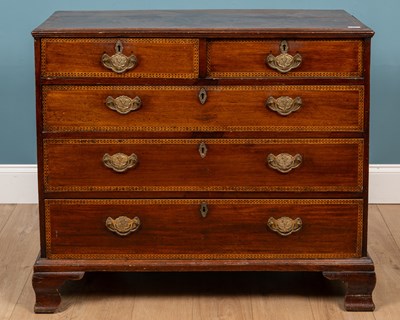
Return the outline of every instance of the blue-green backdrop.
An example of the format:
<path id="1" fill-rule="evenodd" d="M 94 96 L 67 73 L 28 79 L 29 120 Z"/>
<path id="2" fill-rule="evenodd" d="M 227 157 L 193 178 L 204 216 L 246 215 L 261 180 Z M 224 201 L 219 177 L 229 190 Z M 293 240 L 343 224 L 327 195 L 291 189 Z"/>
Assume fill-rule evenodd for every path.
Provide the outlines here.
<path id="1" fill-rule="evenodd" d="M 371 134 L 370 163 L 379 164 L 400 164 L 400 109 L 398 105 L 400 98 L 400 25 L 400 2 L 396 0 L 377 1 L 373 0 L 282 0 L 278 1 L 266 0 L 205 0 L 199 1 L 177 0 L 147 0 L 143 1 L 123 0 L 34 0 L 0 0 L 0 164 L 36 164 L 35 137 L 34 73 L 33 60 L 33 41 L 30 32 L 53 12 L 57 10 L 112 10 L 145 9 L 261 9 L 344 9 L 361 20 L 377 32 L 373 39 L 371 75 Z"/>

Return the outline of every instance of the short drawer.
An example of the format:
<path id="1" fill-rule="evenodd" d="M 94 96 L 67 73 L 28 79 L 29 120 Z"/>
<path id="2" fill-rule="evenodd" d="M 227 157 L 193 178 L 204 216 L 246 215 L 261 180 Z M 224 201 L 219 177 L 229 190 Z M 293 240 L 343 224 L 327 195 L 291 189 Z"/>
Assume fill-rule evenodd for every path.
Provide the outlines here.
<path id="1" fill-rule="evenodd" d="M 218 87 L 176 86 L 43 86 L 43 120 L 44 132 L 85 132 L 152 131 L 164 132 L 201 131 L 205 132 L 216 131 L 321 131 L 362 132 L 364 128 L 364 86 L 222 86 Z M 205 97 L 202 105 L 199 97 L 202 93 Z"/>
<path id="2" fill-rule="evenodd" d="M 208 76 L 214 78 L 279 77 L 304 77 L 343 78 L 363 77 L 363 44 L 361 40 L 286 40 L 217 40 L 208 42 Z"/>
<path id="3" fill-rule="evenodd" d="M 109 77 L 146 78 L 197 78 L 199 67 L 199 47 L 197 39 L 167 39 L 147 38 L 117 39 L 109 38 L 105 39 L 81 38 L 66 39 L 62 38 L 43 38 L 41 42 L 41 77 Z"/>
<path id="4" fill-rule="evenodd" d="M 46 242 L 47 258 L 56 259 L 258 259 L 281 258 L 338 258 L 361 257 L 363 214 L 363 200 L 244 200 L 240 199 L 230 200 L 166 200 L 45 200 Z"/>
<path id="5" fill-rule="evenodd" d="M 364 151 L 362 139 L 186 139 L 129 139 L 125 140 L 109 139 L 44 139 L 44 184 L 46 192 L 59 191 L 316 191 L 326 191 L 361 192 L 363 188 L 363 173 Z"/>

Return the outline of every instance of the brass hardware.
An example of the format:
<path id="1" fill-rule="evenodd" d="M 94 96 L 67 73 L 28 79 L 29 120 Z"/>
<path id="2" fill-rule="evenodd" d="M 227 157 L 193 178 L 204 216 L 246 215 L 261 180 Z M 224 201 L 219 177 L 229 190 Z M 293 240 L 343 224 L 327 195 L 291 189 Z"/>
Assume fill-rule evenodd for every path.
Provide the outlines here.
<path id="1" fill-rule="evenodd" d="M 130 112 L 130 111 L 134 111 L 140 108 L 142 104 L 141 99 L 137 96 L 133 99 L 129 97 L 125 96 L 120 96 L 114 99 L 113 97 L 109 96 L 106 100 L 106 105 L 108 108 L 117 112 L 120 114 L 126 114 Z"/>
<path id="2" fill-rule="evenodd" d="M 267 155 L 267 160 L 268 166 L 282 173 L 287 173 L 296 168 L 302 163 L 302 157 L 299 153 L 293 156 L 287 153 L 282 153 L 276 156 L 272 154 Z"/>
<path id="3" fill-rule="evenodd" d="M 207 100 L 207 93 L 205 89 L 206 88 L 201 88 L 198 95 L 200 103 L 203 105 L 204 105 Z"/>
<path id="4" fill-rule="evenodd" d="M 283 236 L 287 236 L 295 232 L 299 231 L 302 227 L 302 221 L 300 218 L 292 219 L 288 217 L 282 217 L 278 219 L 276 219 L 272 217 L 271 216 L 268 220 L 267 224 L 270 229 L 275 232 Z"/>
<path id="5" fill-rule="evenodd" d="M 138 230 L 141 224 L 139 217 L 135 217 L 131 219 L 125 216 L 121 216 L 113 220 L 111 217 L 107 217 L 105 225 L 108 229 L 113 232 L 116 233 L 121 236 L 126 236 L 129 234 Z"/>
<path id="6" fill-rule="evenodd" d="M 201 142 L 198 149 L 199 153 L 201 157 L 201 158 L 205 158 L 208 150 L 206 144 L 203 142 Z"/>
<path id="7" fill-rule="evenodd" d="M 298 110 L 302 105 L 302 99 L 299 97 L 293 98 L 286 96 L 282 96 L 276 99 L 272 96 L 267 99 L 266 104 L 267 107 L 272 110 L 283 116 L 286 116 Z"/>
<path id="8" fill-rule="evenodd" d="M 288 44 L 286 40 L 283 40 L 280 44 L 280 48 L 281 54 L 275 57 L 274 55 L 270 54 L 267 57 L 265 61 L 268 65 L 270 67 L 277 70 L 282 73 L 286 73 L 293 69 L 299 67 L 302 61 L 302 56 L 298 53 L 297 53 L 293 56 L 287 53 L 289 48 Z"/>
<path id="9" fill-rule="evenodd" d="M 132 53 L 132 55 L 128 57 L 122 53 L 123 49 L 123 47 L 122 43 L 119 39 L 116 43 L 115 48 L 116 53 L 110 57 L 108 54 L 104 53 L 101 59 L 103 65 L 107 68 L 117 73 L 122 73 L 126 71 L 135 67 L 136 67 L 137 63 L 137 59 Z"/>
<path id="10" fill-rule="evenodd" d="M 103 162 L 105 166 L 117 172 L 124 172 L 130 168 L 134 167 L 138 163 L 138 159 L 136 155 L 133 153 L 129 156 L 123 153 L 117 153 L 113 155 L 109 155 L 107 152 L 103 157 Z"/>
<path id="11" fill-rule="evenodd" d="M 207 216 L 208 212 L 208 206 L 206 202 L 202 202 L 200 205 L 200 212 L 202 217 L 205 218 Z"/>

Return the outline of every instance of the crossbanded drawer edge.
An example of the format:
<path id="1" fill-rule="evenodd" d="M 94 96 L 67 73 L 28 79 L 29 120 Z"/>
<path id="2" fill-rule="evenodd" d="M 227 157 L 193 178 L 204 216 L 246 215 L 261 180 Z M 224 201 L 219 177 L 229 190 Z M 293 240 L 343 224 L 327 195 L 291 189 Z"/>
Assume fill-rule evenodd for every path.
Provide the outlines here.
<path id="1" fill-rule="evenodd" d="M 113 206 L 117 210 L 119 206 L 152 205 L 158 206 L 162 205 L 175 206 L 183 206 L 198 205 L 203 201 L 198 199 L 105 199 L 45 199 L 45 214 L 46 240 L 47 254 L 50 259 L 117 259 L 150 260 L 157 259 L 174 260 L 207 259 L 205 260 L 226 259 L 296 259 L 300 258 L 304 259 L 327 258 L 352 258 L 361 256 L 363 232 L 363 200 L 359 199 L 207 199 L 207 204 L 211 206 L 214 205 L 247 205 L 251 206 L 256 205 L 274 205 L 278 206 L 287 205 L 304 205 L 308 206 L 319 205 L 330 205 L 357 206 L 356 244 L 353 252 L 307 253 L 294 254 L 276 253 L 258 253 L 254 254 L 246 253 L 224 253 L 174 254 L 159 254 L 145 253 L 141 254 L 117 253 L 102 253 L 94 254 L 89 251 L 81 253 L 52 253 L 52 237 L 51 208 L 53 205 L 60 206 L 75 206 L 96 205 Z"/>

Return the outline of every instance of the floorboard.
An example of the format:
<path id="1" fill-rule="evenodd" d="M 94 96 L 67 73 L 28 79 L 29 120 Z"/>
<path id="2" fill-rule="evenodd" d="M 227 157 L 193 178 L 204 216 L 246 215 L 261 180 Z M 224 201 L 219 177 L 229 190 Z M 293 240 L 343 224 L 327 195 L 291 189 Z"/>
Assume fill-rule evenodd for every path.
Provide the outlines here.
<path id="1" fill-rule="evenodd" d="M 0 205 L 0 235 L 2 231 L 8 220 L 11 216 L 12 215 L 12 211 L 15 210 L 15 209 L 17 205 L 13 204 L 9 204 L 5 205 Z M 1 238 L 2 240 L 4 239 L 2 238 Z"/>
<path id="2" fill-rule="evenodd" d="M 1 254 L 0 269 L 0 319 L 9 319 L 21 294 L 22 290 L 27 282 L 31 273 L 33 263 L 37 256 L 39 250 L 38 215 L 37 205 L 18 205 L 10 213 L 10 215 L 0 233 L 0 250 Z"/>

